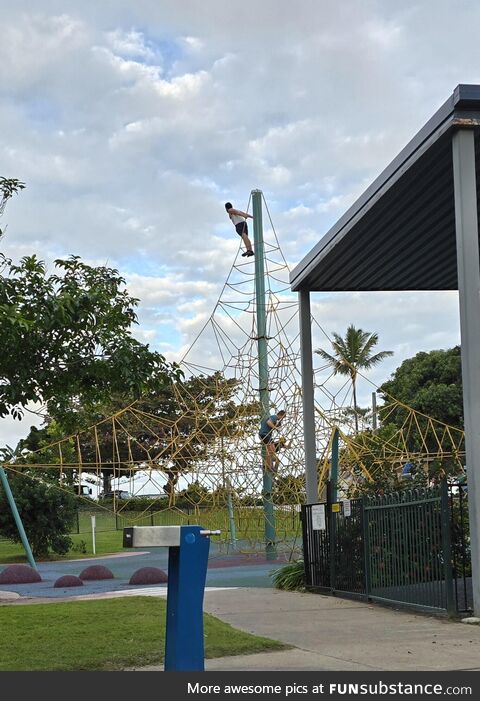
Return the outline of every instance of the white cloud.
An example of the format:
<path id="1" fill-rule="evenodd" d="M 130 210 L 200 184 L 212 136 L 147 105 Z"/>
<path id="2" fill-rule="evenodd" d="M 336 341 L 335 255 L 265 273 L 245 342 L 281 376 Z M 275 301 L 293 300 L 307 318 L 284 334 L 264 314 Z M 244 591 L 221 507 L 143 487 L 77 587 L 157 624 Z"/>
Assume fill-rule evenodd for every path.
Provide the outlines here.
<path id="1" fill-rule="evenodd" d="M 113 51 L 117 54 L 125 56 L 140 57 L 150 60 L 156 58 L 156 53 L 146 44 L 144 34 L 136 30 L 124 31 L 118 28 L 113 31 L 106 33 L 106 38 L 110 43 Z"/>
<path id="2" fill-rule="evenodd" d="M 23 179 L 28 188 L 10 203 L 2 224 L 9 223 L 3 251 L 14 258 L 32 252 L 48 260 L 72 253 L 119 268 L 127 278 L 131 293 L 141 298 L 137 335 L 174 358 L 182 355 L 211 314 L 241 244 L 222 207 L 226 199 L 245 210 L 252 188 L 262 188 L 283 253 L 293 268 L 460 83 L 479 82 L 480 44 L 477 40 L 480 6 L 463 0 L 453 6 L 446 0 L 329 3 L 324 0 L 242 2 L 234 4 L 210 0 L 200 8 L 196 0 L 174 0 L 106 3 L 45 0 L 38 9 L 25 0 L 18 0 L 2 9 L 0 147 L 1 175 Z M 427 305 L 422 295 L 385 295 L 380 298 L 337 295 L 313 301 L 322 327 L 340 331 L 351 322 L 379 333 L 382 346 L 395 350 L 394 358 L 377 371 L 382 373 L 418 350 L 458 343 L 458 315 L 453 297 L 432 296 Z M 217 350 L 205 341 L 198 355 L 218 361 Z M 267 211 L 263 213 L 267 239 L 275 243 Z"/>

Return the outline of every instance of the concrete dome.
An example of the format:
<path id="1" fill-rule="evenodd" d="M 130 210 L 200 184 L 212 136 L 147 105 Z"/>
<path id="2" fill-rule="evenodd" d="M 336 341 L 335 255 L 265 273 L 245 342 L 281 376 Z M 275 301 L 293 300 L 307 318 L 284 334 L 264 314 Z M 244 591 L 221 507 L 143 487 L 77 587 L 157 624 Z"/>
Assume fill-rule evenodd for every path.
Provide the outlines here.
<path id="1" fill-rule="evenodd" d="M 161 569 L 154 567 L 144 567 L 135 571 L 129 581 L 129 584 L 133 585 L 166 583 L 168 580 L 166 573 Z"/>
<path id="2" fill-rule="evenodd" d="M 54 588 L 65 588 L 70 587 L 83 586 L 83 581 L 79 577 L 72 575 L 64 575 L 57 579 L 54 584 Z"/>
<path id="3" fill-rule="evenodd" d="M 7 567 L 0 573 L 0 584 L 12 584 L 35 583 L 42 581 L 40 574 L 32 567 L 28 565 L 15 564 Z"/>
<path id="4" fill-rule="evenodd" d="M 104 566 L 100 565 L 93 565 L 86 568 L 81 572 L 79 576 L 81 580 L 87 580 L 91 581 L 100 580 L 113 579 L 114 576 L 110 569 Z"/>

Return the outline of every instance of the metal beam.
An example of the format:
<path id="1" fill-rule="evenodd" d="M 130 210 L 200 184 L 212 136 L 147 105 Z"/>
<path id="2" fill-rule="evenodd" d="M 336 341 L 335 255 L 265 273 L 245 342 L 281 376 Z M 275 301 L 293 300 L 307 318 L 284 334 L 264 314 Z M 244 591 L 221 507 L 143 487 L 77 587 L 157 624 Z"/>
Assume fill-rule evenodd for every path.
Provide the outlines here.
<path id="1" fill-rule="evenodd" d="M 310 297 L 308 290 L 300 290 L 299 295 L 300 341 L 301 363 L 304 438 L 306 485 L 306 504 L 318 503 L 318 485 L 316 449 L 314 402 L 314 383 L 312 349 L 311 324 Z"/>
<path id="2" fill-rule="evenodd" d="M 476 186 L 475 157 L 475 135 L 473 129 L 461 129 L 454 134 L 452 139 L 454 180 L 456 236 L 461 338 L 461 348 L 466 457 L 472 569 L 473 602 L 475 615 L 480 617 L 480 541 L 479 537 L 480 521 L 480 324 L 480 267 L 478 233 L 478 210 Z"/>

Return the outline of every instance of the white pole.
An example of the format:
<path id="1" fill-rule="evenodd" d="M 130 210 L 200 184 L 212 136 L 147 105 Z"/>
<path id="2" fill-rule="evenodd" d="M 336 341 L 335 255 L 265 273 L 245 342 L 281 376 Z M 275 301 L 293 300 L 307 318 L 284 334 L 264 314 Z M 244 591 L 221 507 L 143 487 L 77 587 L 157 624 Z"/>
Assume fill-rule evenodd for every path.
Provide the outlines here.
<path id="1" fill-rule="evenodd" d="M 92 545 L 93 553 L 95 556 L 96 552 L 96 516 L 91 514 L 92 539 Z"/>

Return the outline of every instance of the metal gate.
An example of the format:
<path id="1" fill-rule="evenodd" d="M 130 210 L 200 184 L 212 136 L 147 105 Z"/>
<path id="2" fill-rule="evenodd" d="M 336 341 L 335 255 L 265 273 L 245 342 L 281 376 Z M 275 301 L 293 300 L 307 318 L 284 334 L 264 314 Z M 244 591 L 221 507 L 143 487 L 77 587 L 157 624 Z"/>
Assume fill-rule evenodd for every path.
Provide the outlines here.
<path id="1" fill-rule="evenodd" d="M 302 513 L 304 555 L 307 587 L 316 591 L 361 597 L 392 604 L 401 604 L 414 608 L 452 613 L 469 609 L 470 604 L 464 572 L 460 581 L 459 552 L 468 542 L 462 520 L 461 525 L 454 509 L 458 512 L 458 496 L 454 498 L 451 486 L 444 483 L 434 487 L 404 491 L 382 496 L 303 506 Z M 462 533 L 462 540 L 458 542 L 458 532 Z M 452 532 L 454 536 L 454 546 L 452 551 Z"/>
<path id="2" fill-rule="evenodd" d="M 369 598 L 386 602 L 403 603 L 424 609 L 430 608 L 453 612 L 454 608 L 451 558 L 450 525 L 448 514 L 448 496 L 443 486 L 426 489 L 409 490 L 364 501 L 364 510 L 367 523 L 368 535 L 365 539 L 366 557 L 369 566 L 366 570 Z"/>
<path id="3" fill-rule="evenodd" d="M 365 568 L 363 540 L 363 523 L 364 517 L 362 500 L 350 500 L 348 510 L 342 501 L 332 505 L 330 502 L 302 507 L 302 521 L 305 563 L 307 583 L 309 587 L 327 593 L 340 593 L 360 596 L 366 595 Z"/>

